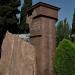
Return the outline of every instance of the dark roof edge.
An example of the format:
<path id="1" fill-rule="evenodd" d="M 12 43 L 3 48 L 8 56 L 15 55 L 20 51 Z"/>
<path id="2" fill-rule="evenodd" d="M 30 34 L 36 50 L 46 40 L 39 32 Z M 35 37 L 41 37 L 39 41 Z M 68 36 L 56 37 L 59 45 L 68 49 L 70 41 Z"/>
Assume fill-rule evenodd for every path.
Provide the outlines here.
<path id="1" fill-rule="evenodd" d="M 29 12 L 27 11 L 32 10 L 36 8 L 41 5 L 41 6 L 45 6 L 46 7 L 51 8 L 58 11 L 59 9 L 60 11 L 60 8 L 49 4 L 43 2 L 39 2 L 35 4 L 31 7 L 31 8 L 26 11 Z"/>
<path id="2" fill-rule="evenodd" d="M 35 19 L 39 17 L 44 17 L 53 19 L 57 21 L 58 19 L 53 17 L 40 14 L 41 15 L 38 15 L 32 18 Z"/>

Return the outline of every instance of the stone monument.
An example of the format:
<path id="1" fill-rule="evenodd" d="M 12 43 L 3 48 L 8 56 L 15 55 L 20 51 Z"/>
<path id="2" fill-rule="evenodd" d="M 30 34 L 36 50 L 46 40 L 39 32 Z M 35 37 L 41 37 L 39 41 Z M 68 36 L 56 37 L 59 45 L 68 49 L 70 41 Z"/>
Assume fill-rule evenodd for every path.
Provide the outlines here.
<path id="1" fill-rule="evenodd" d="M 29 25 L 30 31 L 30 35 L 31 37 L 30 42 L 36 49 L 35 53 L 36 57 L 36 75 L 53 75 L 53 63 L 56 47 L 56 33 L 55 24 L 58 19 L 58 10 L 61 9 L 55 6 L 40 2 L 36 4 L 30 8 L 27 12 L 27 22 Z"/>

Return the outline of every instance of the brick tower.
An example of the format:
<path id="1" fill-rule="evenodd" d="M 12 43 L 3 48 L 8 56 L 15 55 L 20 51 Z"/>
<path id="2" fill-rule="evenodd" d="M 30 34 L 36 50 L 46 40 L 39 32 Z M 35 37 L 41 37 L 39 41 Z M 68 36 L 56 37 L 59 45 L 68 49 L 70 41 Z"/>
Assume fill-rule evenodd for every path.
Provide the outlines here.
<path id="1" fill-rule="evenodd" d="M 30 33 L 31 37 L 30 41 L 32 45 L 34 45 L 36 49 L 35 54 L 36 52 L 36 75 L 53 75 L 53 61 L 55 53 L 56 47 L 56 33 L 55 24 L 57 20 L 58 16 L 58 11 L 60 8 L 44 3 L 40 2 L 36 4 L 30 8 L 27 12 L 28 13 L 27 16 L 27 23 L 29 23 Z"/>

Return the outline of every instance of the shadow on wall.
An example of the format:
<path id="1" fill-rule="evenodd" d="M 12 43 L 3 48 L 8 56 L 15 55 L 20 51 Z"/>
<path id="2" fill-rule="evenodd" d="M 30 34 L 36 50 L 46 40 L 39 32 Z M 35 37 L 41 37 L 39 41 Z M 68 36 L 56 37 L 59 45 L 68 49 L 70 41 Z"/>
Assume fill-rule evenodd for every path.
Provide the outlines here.
<path id="1" fill-rule="evenodd" d="M 0 28 L 0 59 L 1 57 L 1 53 L 3 40 L 5 38 L 6 30 L 3 28 L 4 29 Z"/>

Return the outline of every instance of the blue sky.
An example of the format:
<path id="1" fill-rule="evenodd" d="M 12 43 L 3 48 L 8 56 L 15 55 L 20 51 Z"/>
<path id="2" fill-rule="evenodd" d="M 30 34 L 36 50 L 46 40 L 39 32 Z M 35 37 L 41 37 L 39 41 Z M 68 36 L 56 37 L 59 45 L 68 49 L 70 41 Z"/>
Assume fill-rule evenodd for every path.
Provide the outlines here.
<path id="1" fill-rule="evenodd" d="M 75 8 L 75 0 L 32 0 L 33 4 L 33 5 L 39 2 L 44 2 L 49 4 L 54 5 L 61 8 L 59 12 L 59 20 L 64 20 L 62 19 L 67 18 L 68 21 L 71 27 L 72 22 L 73 12 Z M 21 0 L 22 2 L 23 4 L 23 0 Z"/>

